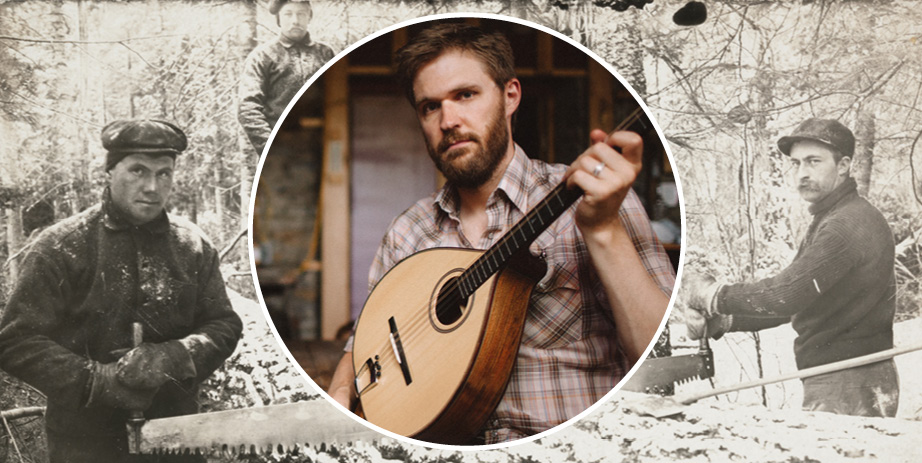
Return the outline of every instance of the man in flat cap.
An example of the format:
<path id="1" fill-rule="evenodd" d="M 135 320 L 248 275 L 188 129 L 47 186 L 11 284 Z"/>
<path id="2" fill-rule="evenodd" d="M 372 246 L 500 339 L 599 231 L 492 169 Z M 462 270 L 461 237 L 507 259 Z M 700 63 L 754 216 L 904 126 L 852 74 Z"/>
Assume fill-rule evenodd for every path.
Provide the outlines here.
<path id="1" fill-rule="evenodd" d="M 102 130 L 108 180 L 101 203 L 45 229 L 22 255 L 21 271 L 0 318 L 0 368 L 40 390 L 47 398 L 46 429 L 51 462 L 123 462 L 152 460 L 128 454 L 126 424 L 131 411 L 143 411 L 146 419 L 197 412 L 197 387 L 234 351 L 242 330 L 241 319 L 233 312 L 219 268 L 219 256 L 198 226 L 164 211 L 171 192 L 175 158 L 187 147 L 186 135 L 172 123 L 150 120 L 112 122 Z M 133 325 L 140 324 L 144 342 L 134 348 Z"/>
<path id="2" fill-rule="evenodd" d="M 793 261 L 776 276 L 753 282 L 722 285 L 711 276 L 690 274 L 683 278 L 682 286 L 687 304 L 686 316 L 690 335 L 696 339 L 706 335 L 716 339 L 728 331 L 757 331 L 790 322 L 798 335 L 794 343 L 794 355 L 799 370 L 882 351 L 893 347 L 893 321 L 895 310 L 894 238 L 882 213 L 858 194 L 849 170 L 856 140 L 850 130 L 835 120 L 808 119 L 791 134 L 778 140 L 778 147 L 793 163 L 797 191 L 810 205 L 809 209 L 814 218 Z M 895 416 L 900 396 L 896 364 L 890 360 L 804 379 L 804 410 L 863 416 Z"/>
<path id="3" fill-rule="evenodd" d="M 273 128 L 290 101 L 312 75 L 335 55 L 327 45 L 312 41 L 307 27 L 313 16 L 309 1 L 270 0 L 269 11 L 276 16 L 280 31 L 277 38 L 254 49 L 246 59 L 239 89 L 238 119 L 257 154 L 261 156 Z"/>

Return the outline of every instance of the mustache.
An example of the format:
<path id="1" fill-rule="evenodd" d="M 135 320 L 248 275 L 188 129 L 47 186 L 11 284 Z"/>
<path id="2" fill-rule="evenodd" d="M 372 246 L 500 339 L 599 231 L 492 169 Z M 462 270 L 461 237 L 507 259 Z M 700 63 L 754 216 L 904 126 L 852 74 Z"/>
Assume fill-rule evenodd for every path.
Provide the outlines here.
<path id="1" fill-rule="evenodd" d="M 463 133 L 457 130 L 453 130 L 447 134 L 438 145 L 437 149 L 439 153 L 444 153 L 454 144 L 463 141 L 470 141 L 480 143 L 481 141 L 477 135 L 473 133 Z"/>
<path id="2" fill-rule="evenodd" d="M 798 191 L 819 191 L 819 186 L 816 182 L 808 181 L 801 181 L 797 187 Z"/>

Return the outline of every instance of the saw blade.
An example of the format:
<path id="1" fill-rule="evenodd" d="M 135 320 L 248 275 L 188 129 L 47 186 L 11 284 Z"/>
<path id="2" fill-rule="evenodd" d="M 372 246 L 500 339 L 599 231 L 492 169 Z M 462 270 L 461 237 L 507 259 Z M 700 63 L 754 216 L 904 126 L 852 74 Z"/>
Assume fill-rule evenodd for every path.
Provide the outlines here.
<path id="1" fill-rule="evenodd" d="M 709 363 L 709 358 L 705 353 L 698 353 L 671 357 L 651 358 L 644 360 L 632 377 L 623 385 L 622 390 L 649 393 L 658 393 L 676 384 L 683 384 L 692 380 L 708 378 L 713 377 L 713 368 Z"/>
<path id="2" fill-rule="evenodd" d="M 345 444 L 354 442 L 379 440 L 384 436 L 358 423 L 324 400 L 309 401 L 148 420 L 140 428 L 140 452 L 147 454 L 198 454 L 283 453 L 296 452 L 300 448 L 327 446 L 333 443 Z"/>

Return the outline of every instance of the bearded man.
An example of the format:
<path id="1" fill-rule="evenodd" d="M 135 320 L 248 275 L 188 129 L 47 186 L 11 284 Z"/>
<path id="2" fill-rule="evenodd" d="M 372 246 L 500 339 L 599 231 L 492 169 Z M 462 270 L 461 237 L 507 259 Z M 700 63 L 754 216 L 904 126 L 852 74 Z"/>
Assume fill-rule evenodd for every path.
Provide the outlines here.
<path id="1" fill-rule="evenodd" d="M 528 251 L 546 262 L 548 268 L 532 295 L 512 376 L 500 403 L 482 431 L 482 442 L 489 444 L 510 441 L 547 430 L 581 413 L 613 388 L 648 346 L 663 319 L 675 278 L 672 266 L 654 235 L 645 212 L 631 186 L 641 168 L 643 141 L 637 133 L 620 131 L 608 134 L 596 129 L 590 135 L 592 145 L 570 167 L 531 160 L 512 139 L 512 119 L 521 99 L 521 85 L 514 73 L 511 47 L 503 35 L 460 24 L 439 24 L 423 31 L 398 52 L 398 79 L 416 113 L 431 158 L 449 182 L 439 192 L 416 203 L 393 221 L 383 240 L 369 273 L 372 288 L 390 268 L 411 254 L 434 247 L 489 248 L 536 204 L 563 181 L 586 192 L 583 197 L 533 242 Z M 330 395 L 350 410 L 357 404 L 350 343 L 329 388 Z"/>

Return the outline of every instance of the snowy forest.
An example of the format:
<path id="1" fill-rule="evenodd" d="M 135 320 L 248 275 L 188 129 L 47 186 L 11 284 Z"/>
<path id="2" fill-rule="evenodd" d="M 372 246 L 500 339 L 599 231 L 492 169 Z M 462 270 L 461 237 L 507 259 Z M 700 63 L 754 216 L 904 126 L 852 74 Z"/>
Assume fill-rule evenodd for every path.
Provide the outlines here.
<path id="1" fill-rule="evenodd" d="M 792 260 L 811 217 L 792 185 L 788 161 L 774 143 L 808 117 L 836 118 L 854 130 L 858 142 L 852 171 L 864 196 L 884 213 L 897 242 L 897 342 L 920 337 L 922 194 L 917 166 L 922 135 L 922 12 L 912 0 L 708 0 L 705 16 L 677 17 L 689 1 L 547 0 L 313 0 L 312 37 L 338 52 L 381 28 L 425 15 L 462 12 L 508 15 L 541 24 L 579 42 L 611 64 L 640 95 L 667 139 L 684 201 L 683 270 L 713 273 L 725 281 L 744 281 L 771 276 Z M 224 253 L 221 270 L 241 305 L 249 307 L 244 343 L 211 383 L 205 409 L 236 408 L 318 397 L 282 354 L 255 300 L 245 240 L 236 240 L 245 229 L 257 156 L 245 140 L 236 118 L 236 88 L 244 58 L 255 46 L 278 33 L 264 1 L 69 1 L 47 2 L 0 1 L 0 289 L 5 296 L 16 277 L 18 254 L 36 232 L 97 202 L 105 182 L 99 132 L 106 123 L 119 118 L 146 117 L 173 120 L 189 134 L 190 147 L 179 159 L 170 210 L 197 223 Z M 920 458 L 912 439 L 922 415 L 922 384 L 910 378 L 922 357 L 902 357 L 903 402 L 897 419 L 869 424 L 851 419 L 820 420 L 771 412 L 799 408 L 796 386 L 784 385 L 708 401 L 684 419 L 658 423 L 623 412 L 619 395 L 568 429 L 528 444 L 481 452 L 441 451 L 390 441 L 301 455 L 265 457 L 274 461 L 308 461 L 507 462 L 712 460 L 775 461 L 911 461 Z M 737 382 L 793 368 L 790 326 L 760 335 L 734 334 L 714 344 L 718 382 Z M 44 462 L 41 417 L 4 419 L 0 428 L 0 461 Z M 0 410 L 42 405 L 41 393 L 0 373 Z M 673 342 L 682 342 L 681 311 L 672 310 Z"/>

